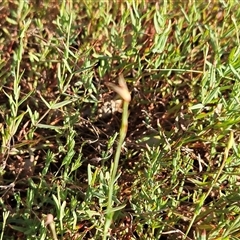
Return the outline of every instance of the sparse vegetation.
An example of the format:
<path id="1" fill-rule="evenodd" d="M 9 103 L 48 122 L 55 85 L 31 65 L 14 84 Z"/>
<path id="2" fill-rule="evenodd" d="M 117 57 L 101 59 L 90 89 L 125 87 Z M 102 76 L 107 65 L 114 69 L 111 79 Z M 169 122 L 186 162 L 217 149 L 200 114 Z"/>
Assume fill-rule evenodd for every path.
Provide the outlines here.
<path id="1" fill-rule="evenodd" d="M 77 0 L 73 1 L 5 1 L 0 4 L 0 116 L 1 145 L 0 152 L 1 229 L 0 240 L 25 239 L 159 239 L 163 240 L 188 239 L 200 240 L 239 239 L 240 235 L 240 186 L 239 182 L 240 158 L 240 46 L 239 39 L 240 17 L 240 6 L 237 0 L 221 1 L 146 1 L 142 0 L 110 1 Z M 117 88 L 119 76 L 124 76 L 128 90 L 122 77 Z"/>

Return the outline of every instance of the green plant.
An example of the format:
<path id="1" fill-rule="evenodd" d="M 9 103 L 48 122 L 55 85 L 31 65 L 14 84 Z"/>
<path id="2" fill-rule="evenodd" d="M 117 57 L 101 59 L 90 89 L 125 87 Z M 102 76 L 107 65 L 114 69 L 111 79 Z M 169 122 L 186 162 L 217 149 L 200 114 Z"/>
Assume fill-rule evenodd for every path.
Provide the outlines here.
<path id="1" fill-rule="evenodd" d="M 50 1 L 12 1 L 2 1 L 0 12 L 1 29 L 0 34 L 0 184 L 1 231 L 0 239 L 147 239 L 239 239 L 239 152 L 239 110 L 240 94 L 239 27 L 240 11 L 238 0 L 206 2 L 201 1 L 161 2 L 143 1 L 63 1 L 54 4 Z M 112 83 L 119 76 L 119 86 Z M 118 93 L 120 100 L 113 96 Z"/>

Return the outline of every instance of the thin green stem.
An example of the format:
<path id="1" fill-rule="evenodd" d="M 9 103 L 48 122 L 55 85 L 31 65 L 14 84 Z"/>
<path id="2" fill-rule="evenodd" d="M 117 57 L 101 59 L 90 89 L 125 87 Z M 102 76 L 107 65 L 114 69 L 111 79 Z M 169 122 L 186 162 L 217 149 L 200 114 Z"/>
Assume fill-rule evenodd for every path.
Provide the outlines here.
<path id="1" fill-rule="evenodd" d="M 223 161 L 220 167 L 218 172 L 217 172 L 215 177 L 209 189 L 206 194 L 205 194 L 201 197 L 198 205 L 196 208 L 195 214 L 194 215 L 190 223 L 186 232 L 184 240 L 185 239 L 186 239 L 188 234 L 190 231 L 198 215 L 201 213 L 203 205 L 204 205 L 205 201 L 212 191 L 213 188 L 216 184 L 219 179 L 220 176 L 223 170 L 229 155 L 229 151 L 232 147 L 234 140 L 234 136 L 232 131 L 231 130 L 227 147 L 225 148 L 224 157 Z"/>
<path id="2" fill-rule="evenodd" d="M 124 100 L 123 106 L 122 121 L 120 131 L 119 141 L 117 147 L 114 159 L 114 161 L 111 167 L 110 181 L 109 183 L 108 202 L 106 214 L 104 229 L 104 235 L 103 240 L 107 239 L 108 234 L 110 226 L 112 221 L 113 215 L 114 212 L 112 207 L 113 205 L 113 200 L 114 184 L 116 180 L 116 177 L 120 158 L 122 146 L 124 142 L 124 140 L 126 136 L 128 125 L 128 110 L 129 102 L 125 101 Z"/>

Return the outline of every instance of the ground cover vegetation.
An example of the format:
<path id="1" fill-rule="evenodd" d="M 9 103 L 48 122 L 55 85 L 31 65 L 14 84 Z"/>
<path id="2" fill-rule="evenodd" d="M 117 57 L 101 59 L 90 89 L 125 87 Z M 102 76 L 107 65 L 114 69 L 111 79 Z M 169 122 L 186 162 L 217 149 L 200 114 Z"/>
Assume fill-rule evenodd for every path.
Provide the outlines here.
<path id="1" fill-rule="evenodd" d="M 141 0 L 113 1 L 76 0 L 72 1 L 34 1 L 2 0 L 0 6 L 0 140 L 0 189 L 1 227 L 0 240 L 23 239 L 185 239 L 240 239 L 240 183 L 239 179 L 240 159 L 240 137 L 239 133 L 240 111 L 240 44 L 239 39 L 240 17 L 240 7 L 237 0 L 222 1 L 145 1 Z"/>

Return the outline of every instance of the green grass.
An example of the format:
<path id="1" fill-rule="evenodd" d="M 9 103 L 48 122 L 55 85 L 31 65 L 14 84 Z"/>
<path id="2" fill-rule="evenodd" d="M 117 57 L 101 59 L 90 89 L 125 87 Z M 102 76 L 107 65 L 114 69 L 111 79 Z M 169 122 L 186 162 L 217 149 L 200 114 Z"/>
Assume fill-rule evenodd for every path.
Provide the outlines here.
<path id="1" fill-rule="evenodd" d="M 0 9 L 0 140 L 0 189 L 1 227 L 0 240 L 23 239 L 158 239 L 162 240 L 189 239 L 197 240 L 214 239 L 240 239 L 240 186 L 239 182 L 240 164 L 240 44 L 239 36 L 240 20 L 240 6 L 238 1 L 162 1 L 158 4 L 151 1 L 63 1 L 54 4 L 50 1 L 16 1 L 2 1 Z M 128 87 L 120 79 L 118 87 L 119 76 L 123 76 Z"/>

